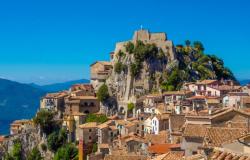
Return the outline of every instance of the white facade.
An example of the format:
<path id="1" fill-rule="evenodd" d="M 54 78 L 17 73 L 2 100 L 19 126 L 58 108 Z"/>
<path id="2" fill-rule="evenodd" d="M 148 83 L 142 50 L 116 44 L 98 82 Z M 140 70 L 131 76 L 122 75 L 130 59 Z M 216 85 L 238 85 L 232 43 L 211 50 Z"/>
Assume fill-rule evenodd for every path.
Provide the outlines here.
<path id="1" fill-rule="evenodd" d="M 157 117 L 155 116 L 152 120 L 151 124 L 152 128 L 152 133 L 155 134 L 159 134 L 159 121 Z"/>

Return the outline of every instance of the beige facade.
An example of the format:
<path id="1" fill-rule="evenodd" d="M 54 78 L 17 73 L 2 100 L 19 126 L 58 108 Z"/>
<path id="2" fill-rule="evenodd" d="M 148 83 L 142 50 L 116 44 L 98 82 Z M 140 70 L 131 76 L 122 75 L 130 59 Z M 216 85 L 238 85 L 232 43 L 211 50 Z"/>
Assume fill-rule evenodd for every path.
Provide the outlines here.
<path id="1" fill-rule="evenodd" d="M 100 103 L 97 97 L 91 96 L 77 96 L 75 97 L 68 97 L 65 99 L 65 103 L 66 107 L 65 112 L 66 114 L 79 113 L 84 113 L 86 114 L 91 113 L 95 113 L 99 112 L 100 107 Z"/>

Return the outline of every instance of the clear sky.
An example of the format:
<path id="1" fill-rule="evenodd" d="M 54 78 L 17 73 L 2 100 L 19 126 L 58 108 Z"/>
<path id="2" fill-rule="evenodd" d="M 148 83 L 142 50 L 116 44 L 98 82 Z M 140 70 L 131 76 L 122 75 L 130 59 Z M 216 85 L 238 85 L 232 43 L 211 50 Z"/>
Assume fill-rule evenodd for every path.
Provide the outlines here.
<path id="1" fill-rule="evenodd" d="M 232 70 L 239 79 L 250 78 L 250 0 L 209 0 L 205 1 L 197 0 L 127 0 L 120 1 L 114 0 L 31 0 L 8 0 L 0 2 L 0 77 L 27 83 L 34 82 L 41 84 L 58 82 L 83 78 L 89 78 L 89 65 L 96 60 L 109 60 L 109 52 L 113 50 L 116 42 L 131 39 L 134 30 L 139 29 L 141 24 L 152 32 L 166 32 L 169 39 L 173 40 L 175 44 L 183 43 L 187 39 L 192 41 L 197 40 L 202 41 L 206 49 L 206 53 L 215 54 L 224 60 L 225 64 Z"/>

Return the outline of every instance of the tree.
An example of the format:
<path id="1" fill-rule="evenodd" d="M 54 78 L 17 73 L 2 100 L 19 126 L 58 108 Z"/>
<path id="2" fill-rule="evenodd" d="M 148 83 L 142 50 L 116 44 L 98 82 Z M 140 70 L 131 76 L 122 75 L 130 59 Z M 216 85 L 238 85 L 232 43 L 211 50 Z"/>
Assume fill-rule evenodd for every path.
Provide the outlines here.
<path id="1" fill-rule="evenodd" d="M 43 109 L 41 109 L 37 114 L 35 118 L 33 120 L 35 124 L 40 126 L 43 132 L 47 134 L 47 135 L 53 131 L 55 129 L 56 125 L 56 124 L 53 118 L 54 118 L 54 113 L 50 111 Z"/>
<path id="2" fill-rule="evenodd" d="M 89 114 L 88 113 L 86 120 L 87 124 L 89 122 L 94 122 L 103 123 L 107 121 L 108 120 L 107 116 L 103 115 Z"/>
<path id="3" fill-rule="evenodd" d="M 126 52 L 129 52 L 127 53 L 132 54 L 134 51 L 135 46 L 134 45 L 132 42 L 128 42 L 125 46 Z"/>
<path id="4" fill-rule="evenodd" d="M 205 49 L 203 45 L 200 41 L 194 41 L 193 45 L 194 43 L 194 48 L 198 50 L 199 51 L 203 52 Z"/>
<path id="5" fill-rule="evenodd" d="M 41 155 L 41 154 L 38 148 L 36 147 L 35 146 L 29 154 L 28 153 L 27 160 L 42 160 L 43 158 Z"/>
<path id="6" fill-rule="evenodd" d="M 123 64 L 120 62 L 116 62 L 114 66 L 114 69 L 116 73 L 120 74 L 124 69 Z"/>
<path id="7" fill-rule="evenodd" d="M 127 108 L 128 106 L 128 111 L 130 111 L 131 112 L 135 107 L 134 103 L 128 103 Z"/>
<path id="8" fill-rule="evenodd" d="M 77 160 L 78 158 L 78 149 L 72 144 L 67 144 L 65 145 L 57 150 L 57 151 L 54 157 L 54 160 Z"/>
<path id="9" fill-rule="evenodd" d="M 55 132 L 51 133 L 48 137 L 48 142 L 47 140 L 49 150 L 54 151 L 52 152 L 56 152 L 58 149 L 59 148 L 66 143 L 67 139 L 67 134 L 65 129 L 62 129 L 58 132 L 60 133 Z"/>
<path id="10" fill-rule="evenodd" d="M 17 139 L 17 140 L 14 141 L 14 144 L 12 152 L 12 157 L 16 160 L 22 160 L 22 146 L 21 141 Z"/>
<path id="11" fill-rule="evenodd" d="M 107 85 L 105 84 L 104 84 L 98 89 L 97 94 L 98 101 L 99 99 L 102 103 L 103 102 L 109 98 L 109 94 Z"/>

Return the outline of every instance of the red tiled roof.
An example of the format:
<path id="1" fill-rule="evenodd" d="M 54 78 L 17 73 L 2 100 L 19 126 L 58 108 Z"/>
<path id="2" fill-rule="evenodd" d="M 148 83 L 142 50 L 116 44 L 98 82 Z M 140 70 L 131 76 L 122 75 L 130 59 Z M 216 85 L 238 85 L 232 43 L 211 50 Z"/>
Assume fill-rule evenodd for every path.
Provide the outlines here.
<path id="1" fill-rule="evenodd" d="M 148 147 L 148 151 L 151 153 L 159 154 L 163 154 L 168 152 L 172 150 L 170 149 L 176 148 L 180 148 L 180 144 L 155 144 L 157 145 L 153 145 Z"/>

